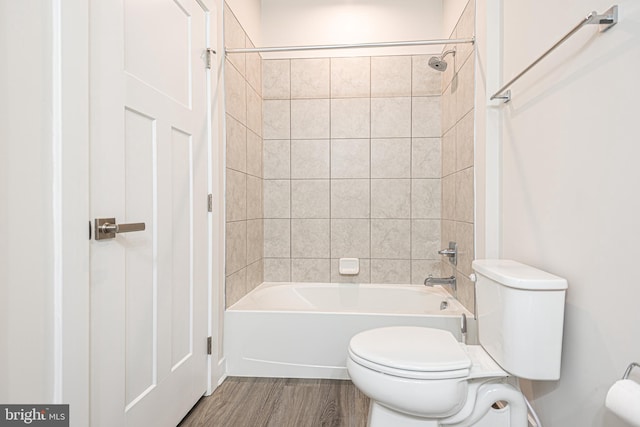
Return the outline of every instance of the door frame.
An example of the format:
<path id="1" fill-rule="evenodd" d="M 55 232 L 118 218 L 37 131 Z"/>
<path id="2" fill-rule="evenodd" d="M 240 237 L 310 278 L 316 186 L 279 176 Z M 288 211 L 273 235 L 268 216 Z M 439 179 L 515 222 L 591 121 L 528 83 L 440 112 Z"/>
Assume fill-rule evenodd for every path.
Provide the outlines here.
<path id="1" fill-rule="evenodd" d="M 89 206 L 89 137 L 90 133 L 89 110 L 89 52 L 89 3 L 85 0 L 52 0 L 51 4 L 53 68 L 47 72 L 52 79 L 54 125 L 53 188 L 54 212 L 42 212 L 43 219 L 60 218 L 60 222 L 52 224 L 55 248 L 54 297 L 51 321 L 54 326 L 53 347 L 50 352 L 53 362 L 53 403 L 69 403 L 71 426 L 90 425 L 90 342 L 90 313 L 89 236 L 90 229 Z M 222 355 L 222 323 L 224 306 L 224 182 L 220 170 L 224 171 L 224 144 L 220 144 L 223 130 L 219 113 L 224 111 L 219 59 L 225 56 L 218 54 L 214 63 L 217 68 L 210 73 L 211 124 L 210 129 L 209 188 L 214 197 L 214 208 L 209 220 L 209 273 L 208 328 L 214 342 L 214 355 L 209 357 L 208 394 L 212 393 L 225 377 L 225 367 Z M 222 52 L 222 0 L 196 0 L 210 13 L 209 45 L 218 52 Z"/>

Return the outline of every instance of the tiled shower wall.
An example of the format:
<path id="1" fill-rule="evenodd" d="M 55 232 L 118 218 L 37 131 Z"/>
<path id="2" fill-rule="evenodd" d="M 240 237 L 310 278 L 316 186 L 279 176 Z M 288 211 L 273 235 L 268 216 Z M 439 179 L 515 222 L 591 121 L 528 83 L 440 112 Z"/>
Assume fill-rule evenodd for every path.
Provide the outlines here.
<path id="1" fill-rule="evenodd" d="M 264 212 L 264 281 L 277 281 L 387 283 L 422 283 L 427 274 L 440 274 L 441 216 L 441 104 L 442 74 L 427 67 L 428 56 L 386 56 L 372 57 L 263 60 Z M 339 275 L 338 259 L 343 257 L 360 258 L 360 274 L 353 276 Z"/>
<path id="2" fill-rule="evenodd" d="M 263 281 L 263 244 L 262 161 L 262 60 L 259 54 L 229 54 L 225 60 L 226 144 L 226 306 L 231 305 Z M 231 48 L 254 47 L 230 9 L 225 4 L 224 17 L 225 46 Z"/>
<path id="3" fill-rule="evenodd" d="M 445 58 L 450 65 L 443 75 L 442 110 L 442 244 L 442 248 L 447 247 L 449 241 L 456 241 L 458 245 L 459 259 L 456 267 L 443 260 L 442 275 L 455 275 L 457 279 L 457 297 L 468 310 L 474 311 L 474 286 L 468 277 L 472 273 L 471 264 L 474 257 L 474 60 L 474 46 L 467 44 L 456 45 L 455 58 Z M 467 5 L 450 38 L 468 38 L 474 36 L 475 0 L 470 0 Z M 446 46 L 447 51 L 454 46 Z"/>

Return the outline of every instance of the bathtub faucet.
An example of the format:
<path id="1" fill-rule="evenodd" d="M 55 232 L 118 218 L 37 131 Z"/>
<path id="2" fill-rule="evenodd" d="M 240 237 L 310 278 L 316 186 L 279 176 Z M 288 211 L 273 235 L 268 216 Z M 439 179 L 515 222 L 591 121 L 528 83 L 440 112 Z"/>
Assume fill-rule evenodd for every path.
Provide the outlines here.
<path id="1" fill-rule="evenodd" d="M 457 277 L 453 276 L 442 278 L 437 278 L 433 277 L 431 274 L 425 279 L 424 284 L 426 286 L 433 286 L 437 284 L 443 284 L 450 285 L 455 292 L 456 288 L 456 278 Z"/>

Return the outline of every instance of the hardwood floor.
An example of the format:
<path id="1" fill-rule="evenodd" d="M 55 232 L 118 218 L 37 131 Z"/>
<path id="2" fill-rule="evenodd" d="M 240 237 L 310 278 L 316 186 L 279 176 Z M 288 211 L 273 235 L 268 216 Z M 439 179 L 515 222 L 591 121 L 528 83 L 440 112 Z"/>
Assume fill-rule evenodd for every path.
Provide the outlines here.
<path id="1" fill-rule="evenodd" d="M 356 388 L 350 381 L 315 379 L 250 378 L 238 377 L 229 377 L 211 396 L 203 398 L 181 422 L 178 427 L 202 427 L 206 426 L 227 427 L 365 427 L 369 406 L 369 399 Z"/>

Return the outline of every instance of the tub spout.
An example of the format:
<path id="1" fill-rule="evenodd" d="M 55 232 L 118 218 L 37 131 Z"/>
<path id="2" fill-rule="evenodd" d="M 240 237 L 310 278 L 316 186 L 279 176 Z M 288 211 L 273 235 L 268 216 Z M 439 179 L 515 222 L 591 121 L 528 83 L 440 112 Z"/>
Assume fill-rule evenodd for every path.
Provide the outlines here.
<path id="1" fill-rule="evenodd" d="M 424 284 L 426 286 L 433 286 L 437 284 L 443 284 L 450 285 L 455 292 L 456 289 L 456 278 L 457 277 L 453 276 L 442 278 L 436 278 L 431 275 L 430 275 L 425 279 Z"/>

